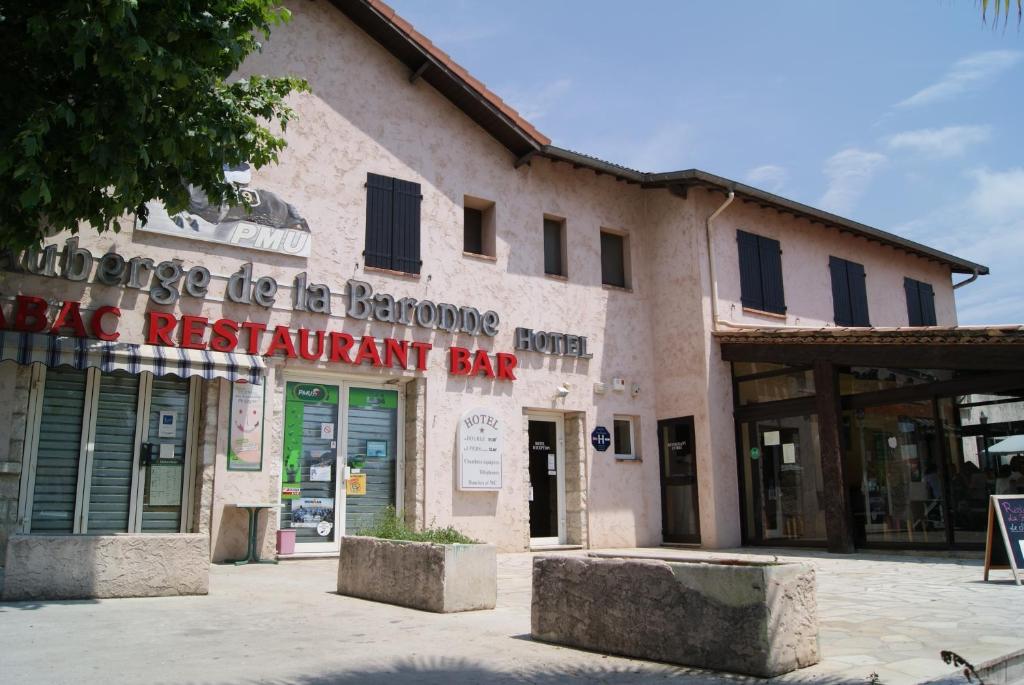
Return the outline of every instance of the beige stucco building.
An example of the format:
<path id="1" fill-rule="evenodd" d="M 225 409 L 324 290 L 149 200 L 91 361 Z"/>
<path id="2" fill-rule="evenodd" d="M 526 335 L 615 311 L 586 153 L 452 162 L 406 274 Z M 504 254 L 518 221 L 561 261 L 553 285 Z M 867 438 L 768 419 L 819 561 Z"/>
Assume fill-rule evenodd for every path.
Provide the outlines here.
<path id="1" fill-rule="evenodd" d="M 55 236 L 52 269 L 46 252 L 7 256 L 0 281 L 4 318 L 0 416 L 0 549 L 10 535 L 172 532 L 207 534 L 214 562 L 246 555 L 246 504 L 274 505 L 256 532 L 261 555 L 274 555 L 277 530 L 297 530 L 296 554 L 335 554 L 341 531 L 358 532 L 393 504 L 411 526 L 450 525 L 508 551 L 540 546 L 626 547 L 678 542 L 717 548 L 764 542 L 828 545 L 838 551 L 862 544 L 954 544 L 955 484 L 965 461 L 934 435 L 966 387 L 928 386 L 926 408 L 909 432 L 906 409 L 869 435 L 855 425 L 866 416 L 846 395 L 956 381 L 965 369 L 1021 373 L 1015 329 L 999 336 L 957 327 L 953 282 L 988 272 L 983 266 L 696 169 L 656 174 L 628 169 L 559 148 L 377 0 L 302 3 L 243 72 L 306 77 L 313 91 L 291 99 L 297 114 L 278 165 L 235 177 L 251 189 L 253 216 L 231 215 L 196 193 L 190 211 L 170 218 L 157 205 L 146 228 L 127 222 L 119 234 Z M 853 432 L 900 453 L 902 474 L 855 460 Z M 1012 403 L 1014 383 L 982 390 Z M 83 329 L 76 330 L 73 304 L 79 302 Z M 973 462 L 978 474 L 1001 467 Z M 924 475 L 941 474 L 933 489 Z"/>

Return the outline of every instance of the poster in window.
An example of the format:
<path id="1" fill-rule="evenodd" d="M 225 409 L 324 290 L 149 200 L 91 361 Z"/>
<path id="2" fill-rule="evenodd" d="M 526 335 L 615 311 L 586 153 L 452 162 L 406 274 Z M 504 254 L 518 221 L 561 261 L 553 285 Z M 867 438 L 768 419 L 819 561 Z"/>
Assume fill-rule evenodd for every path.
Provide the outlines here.
<path id="1" fill-rule="evenodd" d="M 228 449 L 228 470 L 261 471 L 262 465 L 264 415 L 264 384 L 233 383 L 230 410 L 229 442 Z"/>
<path id="2" fill-rule="evenodd" d="M 335 498 L 297 498 L 291 500 L 292 528 L 317 528 L 320 523 L 325 521 L 333 522 Z"/>
<path id="3" fill-rule="evenodd" d="M 179 464 L 153 464 L 148 467 L 148 474 L 149 484 L 147 502 L 148 506 L 177 506 L 181 505 L 183 465 Z"/>
<path id="4" fill-rule="evenodd" d="M 366 458 L 387 458 L 387 441 L 381 440 L 368 440 L 366 443 Z"/>

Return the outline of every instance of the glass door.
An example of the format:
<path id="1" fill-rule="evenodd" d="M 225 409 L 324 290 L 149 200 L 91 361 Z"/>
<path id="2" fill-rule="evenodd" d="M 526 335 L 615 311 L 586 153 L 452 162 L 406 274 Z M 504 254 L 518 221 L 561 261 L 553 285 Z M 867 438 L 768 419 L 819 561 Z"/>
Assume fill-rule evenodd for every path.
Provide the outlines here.
<path id="1" fill-rule="evenodd" d="M 346 438 L 346 459 L 348 468 L 344 494 L 345 530 L 346 534 L 355 534 L 373 526 L 376 520 L 387 508 L 395 505 L 398 479 L 398 392 L 394 390 L 351 386 L 347 391 Z"/>
<path id="2" fill-rule="evenodd" d="M 296 529 L 296 550 L 302 552 L 329 551 L 337 549 L 337 516 L 335 504 L 338 494 L 338 450 L 339 386 L 312 382 L 286 382 L 286 390 L 280 519 L 280 529 Z"/>
<path id="3" fill-rule="evenodd" d="M 531 546 L 557 545 L 565 543 L 564 478 L 564 439 L 561 418 L 538 418 L 529 418 L 528 427 L 528 455 L 530 482 L 529 489 L 529 515 Z"/>
<path id="4" fill-rule="evenodd" d="M 693 416 L 659 421 L 658 426 L 662 496 L 663 538 L 665 542 L 700 543 L 698 483 L 695 450 Z"/>

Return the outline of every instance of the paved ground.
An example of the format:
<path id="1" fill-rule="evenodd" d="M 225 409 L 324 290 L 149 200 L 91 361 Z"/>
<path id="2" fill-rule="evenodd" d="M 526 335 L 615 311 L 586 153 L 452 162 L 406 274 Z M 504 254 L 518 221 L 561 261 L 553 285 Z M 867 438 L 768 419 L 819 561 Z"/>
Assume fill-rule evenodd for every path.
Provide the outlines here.
<path id="1" fill-rule="evenodd" d="M 212 567 L 209 597 L 0 604 L 0 683 L 304 683 L 522 683 L 605 682 L 764 683 L 752 678 L 718 675 L 536 643 L 529 639 L 530 554 L 500 556 L 498 609 L 489 612 L 437 615 L 334 595 L 335 560 L 290 561 L 276 566 Z M 788 683 L 865 683 L 873 672 L 883 684 L 912 683 L 951 671 L 938 657 L 939 649 L 950 649 L 977 663 L 1024 647 L 1024 589 L 1005 583 L 982 583 L 979 562 L 887 556 L 833 557 L 802 553 L 818 570 L 824 663 L 779 680 Z M 664 550 L 636 550 L 650 555 L 711 556 L 699 553 Z"/>

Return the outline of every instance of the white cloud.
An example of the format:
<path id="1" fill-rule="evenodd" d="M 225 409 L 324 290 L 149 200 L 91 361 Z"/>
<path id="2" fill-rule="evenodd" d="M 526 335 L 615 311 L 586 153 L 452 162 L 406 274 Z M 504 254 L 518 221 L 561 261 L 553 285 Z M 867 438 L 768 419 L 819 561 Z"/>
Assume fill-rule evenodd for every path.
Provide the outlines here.
<path id="1" fill-rule="evenodd" d="M 518 111 L 520 115 L 528 121 L 533 122 L 542 119 L 555 104 L 571 89 L 572 81 L 568 78 L 561 78 L 526 92 L 511 87 L 497 90 L 499 94 L 508 93 L 500 96 Z"/>
<path id="2" fill-rule="evenodd" d="M 926 216 L 896 228 L 896 232 L 956 255 L 989 266 L 992 273 L 956 292 L 960 324 L 1024 323 L 1024 269 L 1020 268 L 1020 255 L 1024 254 L 1024 174 L 1024 168 L 1012 168 L 1004 171 L 976 170 L 966 174 L 973 182 L 964 198 L 938 207 Z"/>
<path id="3" fill-rule="evenodd" d="M 760 166 L 753 169 L 746 174 L 746 180 L 753 185 L 763 188 L 768 191 L 774 193 L 779 193 L 788 181 L 789 177 L 788 171 L 784 167 L 769 164 Z"/>
<path id="4" fill-rule="evenodd" d="M 989 141 L 991 134 L 991 126 L 950 126 L 936 129 L 921 129 L 901 132 L 888 137 L 885 142 L 891 150 L 907 150 L 933 157 L 955 157 L 963 154 L 969 146 Z"/>
<path id="5" fill-rule="evenodd" d="M 1024 58 L 1024 53 L 1011 50 L 994 50 L 975 54 L 957 61 L 953 65 L 939 81 L 920 90 L 896 105 L 901 108 L 921 106 L 950 99 L 988 83 L 998 74 L 1014 66 Z"/>
<path id="6" fill-rule="evenodd" d="M 887 157 L 880 153 L 853 148 L 847 148 L 837 153 L 827 160 L 824 171 L 829 180 L 828 188 L 819 201 L 819 206 L 828 211 L 841 214 L 849 213 L 866 190 L 877 169 L 887 161 Z"/>

